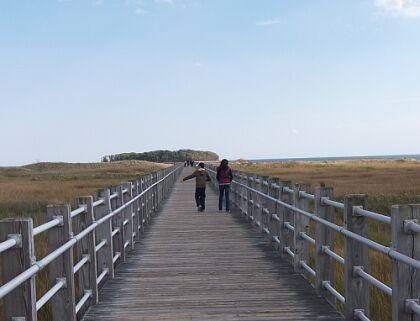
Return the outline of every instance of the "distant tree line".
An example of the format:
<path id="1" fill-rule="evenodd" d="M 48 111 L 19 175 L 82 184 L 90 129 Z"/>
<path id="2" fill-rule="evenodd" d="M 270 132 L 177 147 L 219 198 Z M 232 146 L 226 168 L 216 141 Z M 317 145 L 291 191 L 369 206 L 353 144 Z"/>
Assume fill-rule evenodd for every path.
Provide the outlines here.
<path id="1" fill-rule="evenodd" d="M 174 151 L 164 150 L 159 150 L 140 153 L 136 153 L 134 152 L 117 154 L 113 155 L 109 155 L 102 157 L 102 162 L 108 162 L 128 160 L 141 160 L 155 162 L 183 162 L 187 160 L 202 161 L 215 161 L 219 160 L 219 156 L 215 153 L 210 151 L 202 151 L 186 149 Z"/>

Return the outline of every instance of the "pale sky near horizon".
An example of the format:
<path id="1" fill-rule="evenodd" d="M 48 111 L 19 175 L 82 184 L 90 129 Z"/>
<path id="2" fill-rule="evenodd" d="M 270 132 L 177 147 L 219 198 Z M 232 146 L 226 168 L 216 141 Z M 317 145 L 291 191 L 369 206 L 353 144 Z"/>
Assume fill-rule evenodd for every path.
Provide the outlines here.
<path id="1" fill-rule="evenodd" d="M 419 154 L 420 148 L 420 0 L 322 0 L 316 1 L 238 0 L 1 0 L 0 8 L 0 166 L 17 165 L 39 161 L 87 162 L 100 160 L 101 156 L 122 152 L 188 148 L 211 150 L 228 159 L 403 154 Z"/>

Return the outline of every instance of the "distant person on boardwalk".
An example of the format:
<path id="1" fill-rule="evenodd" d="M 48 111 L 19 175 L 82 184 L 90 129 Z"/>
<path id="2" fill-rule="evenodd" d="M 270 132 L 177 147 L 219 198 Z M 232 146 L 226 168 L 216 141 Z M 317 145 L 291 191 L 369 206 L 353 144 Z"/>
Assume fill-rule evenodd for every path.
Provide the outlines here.
<path id="1" fill-rule="evenodd" d="M 230 187 L 233 177 L 232 171 L 228 165 L 228 160 L 224 159 L 223 159 L 220 164 L 220 165 L 217 169 L 217 173 L 216 178 L 219 184 L 219 211 L 222 211 L 223 202 L 223 198 L 225 195 L 226 204 L 225 208 L 226 212 L 230 212 Z"/>
<path id="2" fill-rule="evenodd" d="M 206 193 L 205 195 L 206 187 L 206 182 L 211 180 L 209 175 L 205 169 L 204 168 L 204 162 L 203 164 L 202 162 L 198 164 L 198 169 L 192 174 L 183 178 L 183 182 L 184 181 L 195 178 L 196 180 L 195 201 L 196 199 L 197 210 L 201 212 L 205 210 L 205 201 Z"/>

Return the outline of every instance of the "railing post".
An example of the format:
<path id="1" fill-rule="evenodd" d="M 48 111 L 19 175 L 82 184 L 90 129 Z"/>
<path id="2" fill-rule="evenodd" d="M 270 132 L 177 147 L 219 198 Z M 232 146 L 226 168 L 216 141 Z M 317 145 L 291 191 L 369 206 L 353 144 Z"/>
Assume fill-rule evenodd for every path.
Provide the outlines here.
<path id="1" fill-rule="evenodd" d="M 126 254 L 126 243 L 127 241 L 132 250 L 134 247 L 134 238 L 133 231 L 134 233 L 133 222 L 134 222 L 133 218 L 133 214 L 135 214 L 135 207 L 133 202 L 132 204 L 127 207 L 123 212 L 123 222 L 128 221 L 128 223 L 127 224 L 123 226 L 125 239 L 124 240 L 124 246 L 123 244 L 124 252 L 124 260 L 125 262 Z M 128 192 L 124 194 L 124 204 L 130 201 L 133 197 L 133 184 L 132 182 L 128 182 L 124 184 L 123 185 L 124 189 L 127 189 Z"/>
<path id="2" fill-rule="evenodd" d="M 232 209 L 240 209 L 240 201 L 239 190 L 240 192 L 239 186 L 232 182 L 231 187 L 232 200 L 231 205 Z M 239 176 L 237 171 L 233 171 L 233 179 L 237 182 L 239 182 Z"/>
<path id="3" fill-rule="evenodd" d="M 165 180 L 163 181 L 159 184 L 160 188 L 160 206 L 162 203 L 165 198 Z M 163 172 L 159 172 L 159 180 L 161 180 L 165 177 L 165 173 Z"/>
<path id="4" fill-rule="evenodd" d="M 257 207 L 258 201 L 257 192 L 256 194 L 254 190 L 257 190 L 258 186 L 256 181 L 258 178 L 259 177 L 255 174 L 252 174 L 252 181 L 251 179 L 252 184 L 251 186 L 253 190 L 252 192 L 251 190 L 252 208 L 252 215 L 254 225 L 255 223 L 256 225 L 259 220 L 258 217 L 258 209 Z"/>
<path id="5" fill-rule="evenodd" d="M 7 219 L 0 221 L 0 243 L 12 237 L 18 239 L 18 244 L 13 248 L 6 251 L 1 254 L 1 268 L 3 280 L 3 285 L 15 277 L 32 266 L 35 260 L 35 256 L 33 234 L 33 221 L 29 218 Z M 22 318 L 26 321 L 37 321 L 35 275 L 4 297 L 3 304 L 5 320 L 10 320 Z"/>
<path id="6" fill-rule="evenodd" d="M 154 212 L 155 214 L 158 210 L 159 206 L 159 192 L 158 185 L 155 185 L 154 188 Z M 157 182 L 159 178 L 158 176 L 158 172 L 155 172 L 153 175 L 153 183 L 155 183 Z"/>
<path id="7" fill-rule="evenodd" d="M 243 215 L 246 211 L 246 201 L 245 199 L 246 195 L 246 191 L 245 189 L 241 184 L 238 188 L 240 195 L 239 202 L 240 214 Z M 242 172 L 240 172 L 239 177 L 239 182 L 246 185 L 245 174 Z"/>
<path id="8" fill-rule="evenodd" d="M 260 224 L 259 223 L 259 228 L 260 232 L 262 232 L 264 227 L 263 216 L 263 198 L 260 194 L 256 193 L 256 197 L 258 206 L 256 208 L 258 219 L 257 219 Z M 263 180 L 263 176 L 259 175 L 257 175 L 256 190 L 260 192 L 264 191 L 263 190 L 263 183 L 262 185 Z"/>
<path id="9" fill-rule="evenodd" d="M 309 265 L 309 245 L 307 241 L 302 237 L 300 233 L 308 233 L 309 227 L 309 218 L 300 213 L 294 212 L 294 225 L 293 223 L 295 229 L 294 234 L 294 251 L 295 255 L 294 260 L 294 267 L 295 271 L 308 277 L 310 276 L 306 272 L 306 270 L 301 267 L 301 261 L 303 261 Z M 299 196 L 301 191 L 306 192 L 310 192 L 310 186 L 306 184 L 296 184 L 294 187 L 294 205 L 295 207 L 307 212 L 309 209 L 309 199 Z"/>
<path id="10" fill-rule="evenodd" d="M 345 297 L 346 301 L 345 306 L 345 321 L 354 320 L 354 316 L 355 310 L 362 310 L 366 316 L 370 316 L 370 302 L 369 287 L 368 283 L 356 274 L 355 267 L 362 267 L 368 273 L 368 247 L 354 239 L 347 237 L 345 239 Z M 368 228 L 367 223 L 367 218 L 356 214 L 353 209 L 356 206 L 367 208 L 367 197 L 364 195 L 350 195 L 345 197 L 344 206 L 344 216 L 346 229 L 361 236 L 367 237 Z"/>
<path id="11" fill-rule="evenodd" d="M 78 271 L 79 288 L 78 286 L 79 297 L 83 297 L 86 291 L 91 291 L 91 297 L 90 299 L 93 304 L 98 304 L 97 271 L 97 263 L 95 247 L 96 245 L 96 230 L 94 230 L 81 240 L 76 245 L 77 260 L 78 262 L 87 256 L 89 261 Z M 76 207 L 86 206 L 86 213 L 79 214 L 76 218 L 76 227 L 77 233 L 79 233 L 94 223 L 93 196 L 88 196 L 86 197 L 80 197 L 76 199 Z M 79 312 L 82 316 L 87 309 L 86 305 Z"/>
<path id="12" fill-rule="evenodd" d="M 152 215 L 157 212 L 158 208 L 157 199 L 157 185 L 154 185 L 153 189 L 152 187 L 153 192 L 152 196 L 153 200 L 153 210 Z M 154 173 L 150 176 L 152 176 L 152 184 L 156 183 L 157 181 L 157 173 Z"/>
<path id="13" fill-rule="evenodd" d="M 49 264 L 49 277 L 51 286 L 53 286 L 59 281 L 64 281 L 65 283 L 64 287 L 51 298 L 52 312 L 53 320 L 72 321 L 76 321 L 75 300 L 75 292 L 73 268 L 73 249 L 70 248 L 52 262 Z M 47 208 L 47 220 L 49 221 L 57 218 L 63 222 L 60 225 L 50 229 L 48 232 L 48 246 L 49 254 L 70 240 L 73 236 L 72 230 L 71 213 L 69 205 L 65 204 L 66 205 L 49 205 Z"/>
<path id="14" fill-rule="evenodd" d="M 268 224 L 270 232 L 271 232 L 271 237 L 270 241 L 273 241 L 273 237 L 279 237 L 279 225 L 277 221 L 273 218 L 273 214 L 279 217 L 279 212 L 280 206 L 277 202 L 269 200 L 268 205 L 269 216 L 268 220 L 269 224 Z M 279 195 L 280 195 L 278 187 L 279 185 L 279 179 L 277 178 L 272 178 L 269 182 L 269 196 L 273 197 L 275 200 L 279 199 Z M 279 249 L 279 244 L 275 241 L 274 245 L 277 250 Z"/>
<path id="15" fill-rule="evenodd" d="M 416 269 L 404 263 L 398 261 L 394 259 L 392 271 L 392 321 L 416 321 L 420 320 L 420 316 L 412 314 L 409 308 L 410 299 L 419 305 L 420 291 L 420 272 Z M 391 219 L 392 239 L 392 249 L 419 261 L 420 259 L 420 234 L 410 231 L 407 227 L 409 222 L 420 223 L 420 205 L 407 205 L 403 206 L 397 205 L 392 207 Z"/>
<path id="16" fill-rule="evenodd" d="M 134 212 L 133 223 L 133 244 L 140 241 L 141 231 L 141 199 L 139 198 L 133 205 Z M 138 196 L 140 193 L 140 185 L 139 180 L 137 180 L 133 182 L 134 185 L 133 198 Z"/>
<path id="17" fill-rule="evenodd" d="M 96 239 L 98 244 L 104 241 L 106 242 L 105 246 L 101 248 L 97 254 L 97 263 L 99 274 L 108 271 L 107 275 L 104 278 L 101 283 L 105 280 L 114 278 L 114 270 L 113 257 L 114 253 L 113 246 L 113 240 L 112 233 L 113 229 L 112 224 L 112 219 L 110 218 L 105 222 L 100 225 L 96 228 Z M 108 215 L 111 211 L 110 189 L 102 189 L 102 190 L 98 190 L 96 195 L 95 200 L 103 199 L 103 204 L 97 206 L 94 210 L 95 220 L 98 220 Z"/>
<path id="18" fill-rule="evenodd" d="M 120 261 L 121 262 L 125 261 L 124 240 L 125 239 L 123 222 L 124 220 L 124 211 L 120 212 L 113 216 L 112 220 L 113 228 L 113 234 L 115 230 L 113 238 L 114 255 L 116 259 L 119 254 L 119 259 L 115 261 L 114 266 L 118 265 Z M 111 188 L 111 193 L 117 193 L 118 196 L 111 201 L 111 206 L 113 211 L 120 207 L 124 204 L 123 185 L 119 185 Z"/>
<path id="19" fill-rule="evenodd" d="M 246 179 L 248 188 L 246 192 L 247 201 L 246 199 L 247 204 L 246 206 L 247 210 L 246 215 L 248 219 L 252 219 L 251 218 L 253 215 L 253 205 L 251 202 L 253 193 L 252 192 L 249 188 L 251 188 L 253 187 L 252 178 L 253 178 L 251 174 L 250 173 L 246 173 Z"/>
<path id="20" fill-rule="evenodd" d="M 260 201 L 261 207 L 260 211 L 261 215 L 261 228 L 264 233 L 264 229 L 266 229 L 270 232 L 269 221 L 269 215 L 264 210 L 269 211 L 269 203 L 268 199 L 263 196 L 260 196 Z M 260 190 L 263 194 L 268 195 L 270 194 L 269 177 L 267 176 L 261 176 L 260 178 L 261 182 L 260 186 Z M 267 237 L 270 242 L 271 238 L 269 234 L 267 234 Z M 267 185 L 265 183 L 266 181 Z"/>
<path id="21" fill-rule="evenodd" d="M 148 225 L 150 223 L 150 219 L 152 207 L 151 197 L 152 191 L 151 189 L 148 189 L 146 193 L 146 221 Z M 151 179 L 150 175 L 147 175 L 146 178 L 146 188 L 148 188 L 151 186 L 150 181 L 151 183 Z"/>
<path id="22" fill-rule="evenodd" d="M 144 228 L 146 221 L 146 197 L 144 193 L 140 198 L 140 217 L 141 231 L 142 235 L 144 232 Z M 144 177 L 143 175 L 140 179 L 140 194 L 141 192 L 142 194 L 146 187 L 145 186 L 145 182 Z"/>
<path id="23" fill-rule="evenodd" d="M 333 286 L 334 282 L 334 262 L 332 258 L 324 252 L 324 248 L 327 247 L 333 249 L 333 231 L 324 225 L 319 223 L 316 224 L 315 239 L 315 252 L 316 274 L 316 286 L 317 292 L 328 300 L 332 304 L 334 303 L 335 299 L 331 293 L 324 288 L 323 283 L 325 281 L 329 281 Z M 333 222 L 333 213 L 334 209 L 330 206 L 324 205 L 321 198 L 326 197 L 332 200 L 333 196 L 333 189 L 326 187 L 318 187 L 315 191 L 315 212 L 317 216 L 330 222 Z"/>
<path id="24" fill-rule="evenodd" d="M 279 216 L 280 220 L 279 225 L 279 234 L 280 241 L 281 253 L 284 254 L 284 249 L 291 246 L 293 242 L 293 236 L 290 236 L 292 232 L 287 229 L 284 224 L 287 222 L 293 224 L 293 214 L 290 210 L 283 206 L 280 207 Z M 279 192 L 279 196 L 281 201 L 288 204 L 292 204 L 292 195 L 284 190 L 291 187 L 291 181 L 280 181 L 279 184 L 280 188 Z"/>

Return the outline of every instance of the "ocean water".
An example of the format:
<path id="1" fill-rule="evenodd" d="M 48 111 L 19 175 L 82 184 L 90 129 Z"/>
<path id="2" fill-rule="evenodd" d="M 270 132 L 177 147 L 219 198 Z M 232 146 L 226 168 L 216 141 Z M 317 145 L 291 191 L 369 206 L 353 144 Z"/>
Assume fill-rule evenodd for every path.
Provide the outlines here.
<path id="1" fill-rule="evenodd" d="M 318 162 L 327 161 L 353 160 L 392 160 L 409 159 L 413 159 L 420 160 L 420 154 L 414 154 L 412 155 L 407 154 L 403 155 L 388 155 L 366 156 L 356 156 L 334 157 L 324 157 L 302 158 L 289 158 L 267 159 L 254 159 L 249 161 L 258 163 L 259 162 L 276 162 L 299 161 L 320 161 Z"/>

